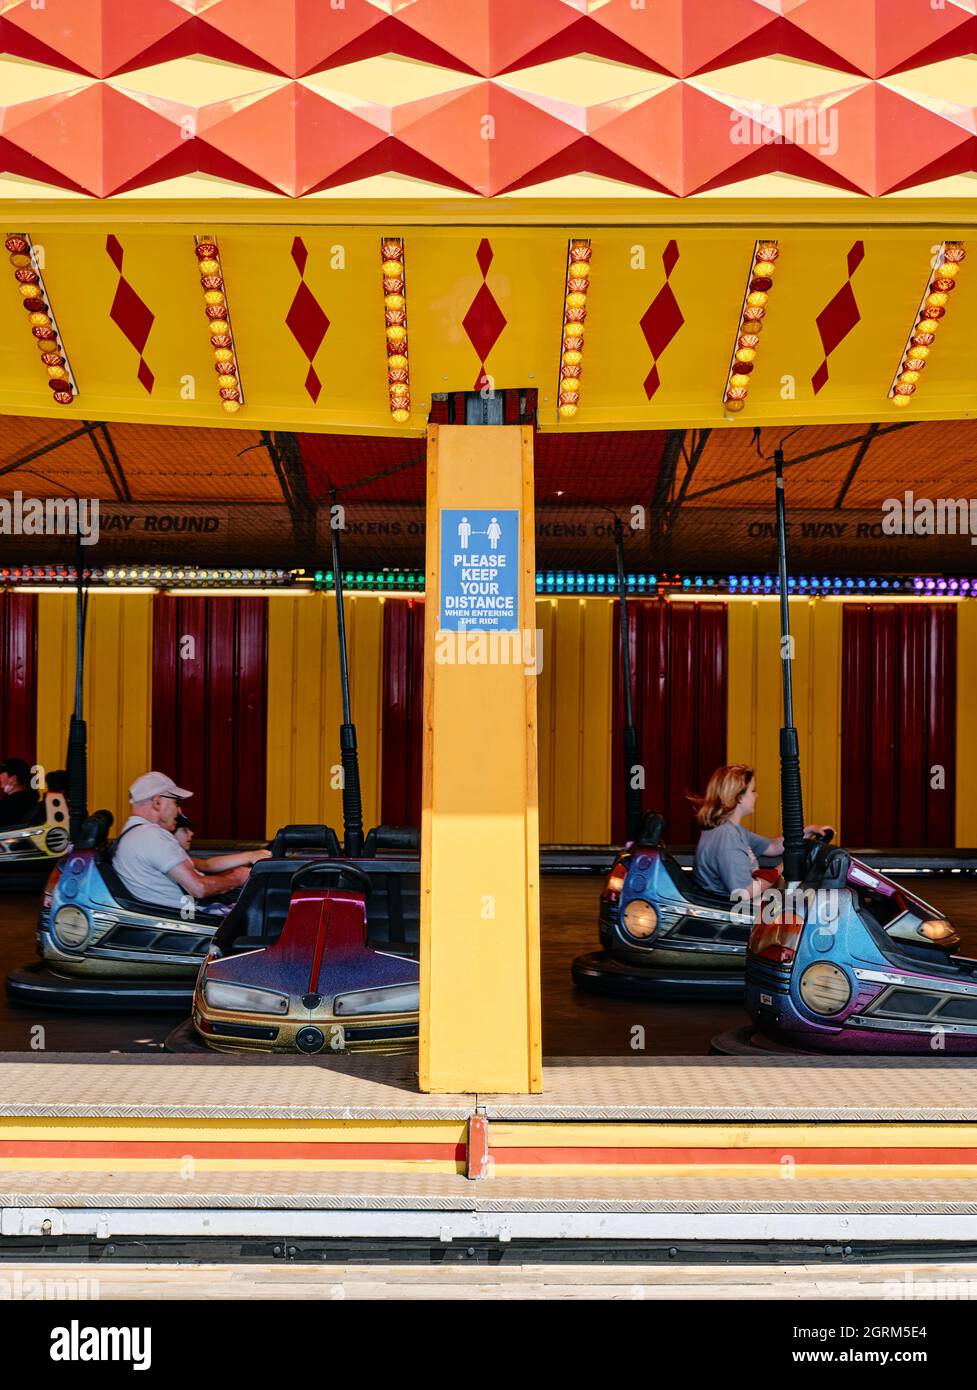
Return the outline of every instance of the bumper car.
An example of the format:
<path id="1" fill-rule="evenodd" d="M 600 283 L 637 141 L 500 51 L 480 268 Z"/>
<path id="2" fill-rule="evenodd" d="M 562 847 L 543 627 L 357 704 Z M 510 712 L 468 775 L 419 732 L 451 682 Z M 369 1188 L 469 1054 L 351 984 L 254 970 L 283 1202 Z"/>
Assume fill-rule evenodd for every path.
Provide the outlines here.
<path id="1" fill-rule="evenodd" d="M 599 913 L 601 950 L 578 957 L 571 966 L 574 983 L 582 989 L 631 998 L 711 999 L 741 996 L 746 948 L 753 920 L 736 909 L 729 898 L 701 888 L 667 851 L 663 841 L 664 821 L 659 812 L 647 812 L 635 840 L 619 853 L 601 895 Z"/>
<path id="2" fill-rule="evenodd" d="M 112 848 L 107 841 L 113 817 L 105 810 L 88 817 L 73 847 L 50 876 L 41 901 L 37 940 L 39 962 L 12 971 L 7 978 L 7 995 L 15 1004 L 108 1011 L 190 1011 L 196 976 L 209 951 L 215 932 L 230 914 L 198 906 L 191 918 L 180 908 L 167 908 L 133 899 L 112 867 Z M 419 914 L 419 870 L 416 856 L 417 832 L 379 826 L 365 838 L 361 867 L 373 878 L 375 909 L 371 909 L 371 930 L 405 950 L 417 949 Z M 290 874 L 311 859 L 330 863 L 341 855 L 336 833 L 328 826 L 288 826 L 279 831 L 271 845 L 272 860 L 259 862 L 251 877 L 265 864 L 286 865 Z"/>
<path id="3" fill-rule="evenodd" d="M 765 921 L 763 911 L 748 941 L 745 1003 L 757 1030 L 750 1040 L 750 1048 L 860 1054 L 977 1054 L 977 960 L 954 954 L 960 940 L 943 914 L 887 877 L 822 841 L 810 847 L 805 875 L 780 916 Z"/>
<path id="4" fill-rule="evenodd" d="M 57 860 L 64 854 L 69 842 L 67 802 L 61 792 L 48 792 L 37 805 L 31 817 L 21 825 L 0 830 L 0 891 L 16 892 L 37 890 L 43 886 Z"/>
<path id="5" fill-rule="evenodd" d="M 198 1038 L 210 1048 L 224 1052 L 262 1052 L 285 1053 L 401 1052 L 416 1049 L 418 1034 L 418 964 L 414 958 L 367 945 L 367 905 L 373 894 L 374 880 L 358 866 L 344 862 L 310 862 L 297 869 L 291 863 L 271 860 L 257 864 L 237 903 L 216 932 L 198 977 L 193 1002 L 192 1024 Z"/>

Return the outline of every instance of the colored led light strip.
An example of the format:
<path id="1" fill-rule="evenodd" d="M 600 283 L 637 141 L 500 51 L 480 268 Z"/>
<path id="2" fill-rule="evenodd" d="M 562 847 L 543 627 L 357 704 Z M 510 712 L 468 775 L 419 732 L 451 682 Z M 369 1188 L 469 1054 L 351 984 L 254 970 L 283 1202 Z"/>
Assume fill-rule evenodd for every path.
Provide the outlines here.
<path id="1" fill-rule="evenodd" d="M 917 390 L 941 322 L 945 315 L 950 297 L 956 286 L 956 280 L 960 267 L 966 256 L 966 250 L 962 242 L 942 242 L 937 255 L 935 268 L 924 292 L 906 345 L 900 356 L 900 364 L 889 387 L 888 395 L 893 405 L 899 408 L 906 408 Z"/>
<path id="2" fill-rule="evenodd" d="M 402 238 L 384 238 L 381 244 L 381 265 L 383 280 L 385 332 L 387 356 L 387 378 L 389 405 L 392 420 L 400 425 L 409 422 L 411 412 L 407 313 L 405 252 Z"/>
<path id="3" fill-rule="evenodd" d="M 235 414 L 245 402 L 237 359 L 219 247 L 213 238 L 197 237 L 195 249 L 203 292 L 219 393 L 222 409 L 229 414 Z"/>
<path id="4" fill-rule="evenodd" d="M 54 402 L 60 405 L 71 405 L 78 394 L 78 388 L 71 369 L 37 257 L 30 236 L 25 233 L 9 233 L 5 239 L 5 245 L 24 307 L 28 314 L 32 334 L 39 349 Z"/>
<path id="5" fill-rule="evenodd" d="M 592 249 L 590 240 L 576 239 L 571 241 L 568 248 L 566 282 L 564 301 L 558 398 L 558 412 L 561 419 L 572 419 L 578 410 L 583 360 L 584 326 L 586 319 Z"/>
<path id="6" fill-rule="evenodd" d="M 733 349 L 724 396 L 724 404 L 728 412 L 738 413 L 745 407 L 756 362 L 767 305 L 779 252 L 778 242 L 770 239 L 763 239 L 755 242 L 751 263 L 751 269 L 741 309 L 736 342 Z"/>

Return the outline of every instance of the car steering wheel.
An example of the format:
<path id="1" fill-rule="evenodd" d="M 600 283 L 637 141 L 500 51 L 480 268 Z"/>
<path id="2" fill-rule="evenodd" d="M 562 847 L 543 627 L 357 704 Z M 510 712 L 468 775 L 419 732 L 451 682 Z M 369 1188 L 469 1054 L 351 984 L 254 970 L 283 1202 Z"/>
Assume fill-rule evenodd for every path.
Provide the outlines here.
<path id="1" fill-rule="evenodd" d="M 805 842 L 809 845 L 805 875 L 805 879 L 820 878 L 824 876 L 829 847 L 834 835 L 834 830 L 831 826 L 824 830 L 805 836 Z"/>
<path id="2" fill-rule="evenodd" d="M 295 872 L 291 879 L 291 891 L 317 886 L 307 880 L 318 875 L 329 875 L 333 880 L 333 887 L 348 887 L 363 894 L 364 900 L 368 900 L 372 891 L 372 884 L 368 875 L 360 869 L 350 864 L 331 862 L 306 864 Z"/>

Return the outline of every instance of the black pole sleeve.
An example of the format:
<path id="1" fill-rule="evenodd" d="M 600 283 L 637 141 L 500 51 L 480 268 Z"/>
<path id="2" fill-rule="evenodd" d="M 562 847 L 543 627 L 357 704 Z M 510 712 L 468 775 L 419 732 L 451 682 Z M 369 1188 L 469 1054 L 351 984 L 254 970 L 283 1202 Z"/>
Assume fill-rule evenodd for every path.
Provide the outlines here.
<path id="1" fill-rule="evenodd" d="M 69 833 L 72 843 L 76 843 L 81 826 L 87 815 L 87 733 L 85 721 L 72 714 L 70 722 L 66 760 L 68 784 Z"/>
<path id="2" fill-rule="evenodd" d="M 804 855 L 804 818 L 800 770 L 798 734 L 794 726 L 785 726 L 780 731 L 781 784 L 782 821 L 784 838 L 784 878 L 789 883 L 796 883 L 802 878 Z"/>
<path id="3" fill-rule="evenodd" d="M 638 754 L 638 742 L 636 730 L 633 726 L 625 726 L 623 733 L 624 788 L 626 819 L 626 840 L 631 841 L 637 837 L 641 824 L 643 812 L 643 798 L 641 785 L 635 785 L 636 773 L 640 773 L 641 766 Z"/>
<path id="4" fill-rule="evenodd" d="M 363 845 L 363 818 L 357 743 L 355 727 L 351 723 L 342 725 L 340 729 L 341 762 L 343 774 L 344 853 L 349 857 L 355 857 L 362 853 Z"/>

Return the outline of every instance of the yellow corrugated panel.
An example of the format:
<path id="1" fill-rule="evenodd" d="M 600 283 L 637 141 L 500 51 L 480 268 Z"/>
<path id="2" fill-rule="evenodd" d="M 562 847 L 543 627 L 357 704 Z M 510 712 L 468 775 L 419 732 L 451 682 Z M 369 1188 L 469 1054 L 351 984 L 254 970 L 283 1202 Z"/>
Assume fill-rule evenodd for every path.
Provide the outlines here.
<path id="1" fill-rule="evenodd" d="M 266 828 L 270 837 L 284 823 L 326 823 L 342 831 L 339 734 L 342 714 L 334 596 L 314 595 L 300 599 L 269 602 L 268 641 L 267 788 Z M 384 599 L 373 595 L 347 595 L 345 603 L 352 711 L 358 737 L 365 828 L 380 820 Z"/>
<path id="2" fill-rule="evenodd" d="M 543 631 L 542 668 L 539 681 L 541 836 L 543 842 L 570 843 L 606 843 L 610 838 L 612 703 L 612 645 L 613 603 L 606 599 L 563 598 L 537 600 L 537 626 Z"/>
<path id="3" fill-rule="evenodd" d="M 752 827 L 760 833 L 779 834 L 780 822 L 779 730 L 783 721 L 781 650 L 778 604 L 770 601 L 738 602 L 729 603 L 728 632 L 728 757 L 731 762 L 748 762 L 755 770 L 759 797 Z M 809 823 L 833 824 L 840 839 L 841 605 L 795 598 L 790 608 L 794 655 L 792 668 L 795 721 L 799 736 L 805 816 Z"/>
<path id="4" fill-rule="evenodd" d="M 974 718 L 974 709 L 977 702 L 977 601 L 965 600 L 955 605 L 957 618 L 956 787 L 955 842 L 960 848 L 977 846 L 977 802 L 973 795 L 974 780 L 977 775 L 977 722 Z"/>
<path id="5" fill-rule="evenodd" d="M 90 599 L 86 636 L 84 709 L 88 730 L 88 808 L 108 808 L 119 823 L 128 813 L 128 787 L 136 777 L 150 768 L 152 741 L 152 595 L 98 593 Z M 38 761 L 47 769 L 64 767 L 69 721 L 73 705 L 75 661 L 75 602 L 73 594 L 44 594 L 38 599 L 38 697 L 37 730 Z"/>

